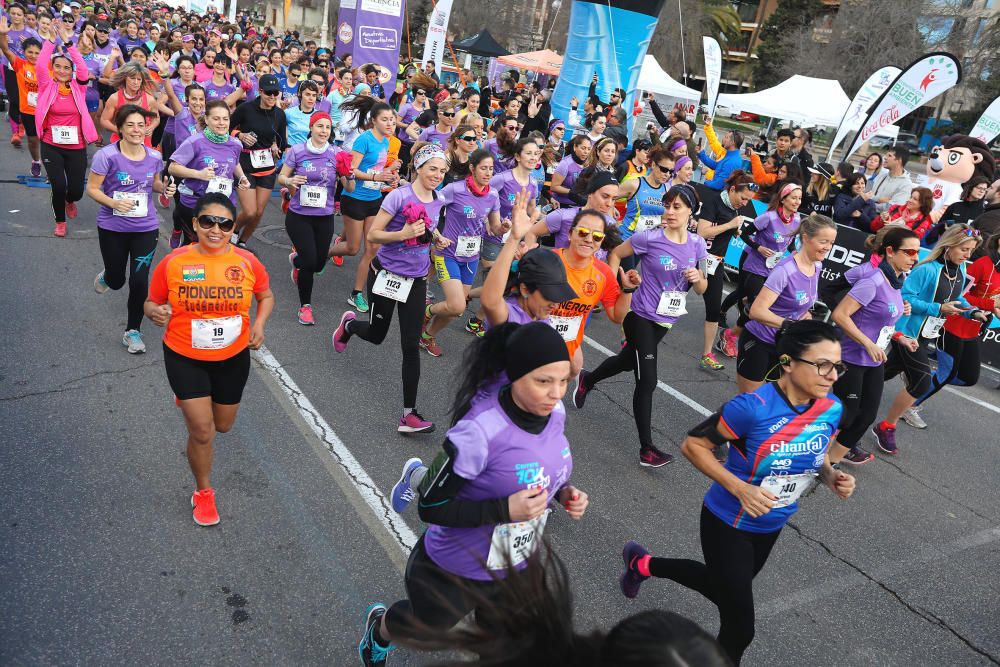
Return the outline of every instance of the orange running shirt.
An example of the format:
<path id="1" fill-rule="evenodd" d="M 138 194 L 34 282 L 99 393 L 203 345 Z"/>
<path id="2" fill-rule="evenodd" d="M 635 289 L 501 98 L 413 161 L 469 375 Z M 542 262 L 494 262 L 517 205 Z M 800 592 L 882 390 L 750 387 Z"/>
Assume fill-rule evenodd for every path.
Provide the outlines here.
<path id="1" fill-rule="evenodd" d="M 26 113 L 30 115 L 34 115 L 36 110 L 38 93 L 38 84 L 35 65 L 22 58 L 15 58 L 11 66 L 17 77 L 19 92 L 19 105 L 22 113 Z"/>
<path id="2" fill-rule="evenodd" d="M 571 357 L 582 344 L 584 336 L 584 326 L 588 315 L 598 303 L 602 303 L 605 310 L 609 312 L 613 310 L 620 293 L 620 288 L 608 265 L 604 262 L 595 258 L 588 267 L 581 269 L 572 268 L 566 261 L 565 249 L 554 250 L 561 257 L 566 270 L 568 283 L 578 295 L 578 298 L 561 303 L 550 314 L 550 321 L 566 342 Z"/>
<path id="3" fill-rule="evenodd" d="M 149 299 L 157 303 L 169 303 L 172 311 L 163 339 L 168 348 L 186 357 L 206 361 L 221 361 L 240 353 L 248 346 L 250 326 L 249 311 L 255 295 L 269 289 L 269 277 L 264 267 L 252 253 L 231 246 L 226 253 L 216 256 L 200 253 L 195 245 L 187 245 L 171 252 L 155 268 L 150 282 Z"/>

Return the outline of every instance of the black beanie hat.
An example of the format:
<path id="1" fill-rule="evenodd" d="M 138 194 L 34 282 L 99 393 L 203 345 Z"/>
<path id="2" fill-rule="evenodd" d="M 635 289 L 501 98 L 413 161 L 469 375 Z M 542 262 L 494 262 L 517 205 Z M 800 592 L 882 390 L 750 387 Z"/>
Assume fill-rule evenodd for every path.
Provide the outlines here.
<path id="1" fill-rule="evenodd" d="M 505 345 L 505 368 L 509 381 L 513 382 L 534 370 L 548 364 L 560 361 L 569 361 L 569 354 L 565 343 L 560 335 L 548 323 L 539 321 L 519 326 L 508 338 Z"/>

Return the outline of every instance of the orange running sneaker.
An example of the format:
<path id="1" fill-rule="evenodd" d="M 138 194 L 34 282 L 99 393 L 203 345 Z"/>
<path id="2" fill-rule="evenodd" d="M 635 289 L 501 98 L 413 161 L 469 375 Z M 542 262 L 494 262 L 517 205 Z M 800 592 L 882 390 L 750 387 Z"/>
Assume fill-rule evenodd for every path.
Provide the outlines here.
<path id="1" fill-rule="evenodd" d="M 209 488 L 194 492 L 191 500 L 193 511 L 193 519 L 195 523 L 201 526 L 211 526 L 220 523 L 220 518 L 216 508 L 213 489 Z"/>

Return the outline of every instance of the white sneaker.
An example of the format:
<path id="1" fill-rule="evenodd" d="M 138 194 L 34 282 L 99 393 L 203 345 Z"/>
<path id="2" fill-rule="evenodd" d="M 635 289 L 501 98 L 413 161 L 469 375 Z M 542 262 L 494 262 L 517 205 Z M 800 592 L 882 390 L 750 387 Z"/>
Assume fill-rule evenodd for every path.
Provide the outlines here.
<path id="1" fill-rule="evenodd" d="M 123 336 L 122 343 L 127 347 L 130 354 L 140 354 L 145 353 L 146 347 L 142 339 L 142 334 L 136 330 L 127 330 Z"/>
<path id="2" fill-rule="evenodd" d="M 906 410 L 901 416 L 902 420 L 912 427 L 919 429 L 927 429 L 927 424 L 921 417 L 919 413 L 921 408 L 920 406 L 915 406 Z"/>
<path id="3" fill-rule="evenodd" d="M 94 287 L 95 291 L 99 294 L 103 294 L 107 292 L 109 288 L 105 281 L 105 272 L 102 270 L 95 278 L 94 283 Z"/>

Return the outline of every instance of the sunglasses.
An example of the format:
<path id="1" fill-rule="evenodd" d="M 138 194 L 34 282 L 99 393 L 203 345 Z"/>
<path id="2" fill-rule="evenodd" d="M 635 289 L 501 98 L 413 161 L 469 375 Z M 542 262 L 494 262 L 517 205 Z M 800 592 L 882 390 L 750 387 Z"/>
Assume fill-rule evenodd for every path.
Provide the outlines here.
<path id="1" fill-rule="evenodd" d="M 197 218 L 199 226 L 204 230 L 209 230 L 217 225 L 222 232 L 231 232 L 234 228 L 235 224 L 235 220 L 222 216 L 202 215 Z"/>
<path id="2" fill-rule="evenodd" d="M 477 139 L 475 135 L 467 135 L 459 137 L 460 140 L 465 141 L 476 141 L 476 138 Z"/>
<path id="3" fill-rule="evenodd" d="M 415 96 L 421 96 L 426 95 L 426 92 L 423 90 L 415 90 L 415 93 L 414 91 Z"/>
<path id="4" fill-rule="evenodd" d="M 675 172 L 672 167 L 665 166 L 655 162 L 657 168 L 664 174 L 673 175 Z"/>
<path id="5" fill-rule="evenodd" d="M 262 90 L 260 91 L 262 95 L 272 96 L 276 96 L 280 94 L 280 91 L 276 90 L 266 91 L 268 90 Z"/>
<path id="6" fill-rule="evenodd" d="M 901 248 L 896 251 L 900 252 L 910 257 L 917 257 L 919 254 L 919 249 L 903 249 Z"/>
<path id="7" fill-rule="evenodd" d="M 963 230 L 963 234 L 967 237 L 973 238 L 977 238 L 981 236 L 980 230 L 972 228 L 968 228 Z"/>
<path id="8" fill-rule="evenodd" d="M 821 377 L 827 377 L 835 370 L 838 376 L 842 375 L 847 372 L 847 365 L 842 362 L 832 362 L 824 360 L 817 362 L 796 357 L 792 357 L 797 361 L 814 366 Z"/>
<path id="9" fill-rule="evenodd" d="M 511 132 L 517 131 L 518 127 L 517 125 L 509 125 L 504 128 Z"/>
<path id="10" fill-rule="evenodd" d="M 445 117 L 455 117 L 457 114 L 457 112 L 447 112 L 441 111 L 441 115 Z"/>
<path id="11" fill-rule="evenodd" d="M 746 189 L 750 191 L 755 193 L 759 191 L 759 186 L 755 183 L 747 183 L 740 186 L 740 189 Z"/>
<path id="12" fill-rule="evenodd" d="M 606 235 L 605 233 L 578 226 L 576 229 L 577 234 L 579 238 L 584 239 L 591 237 L 596 242 L 600 242 L 604 239 Z"/>

